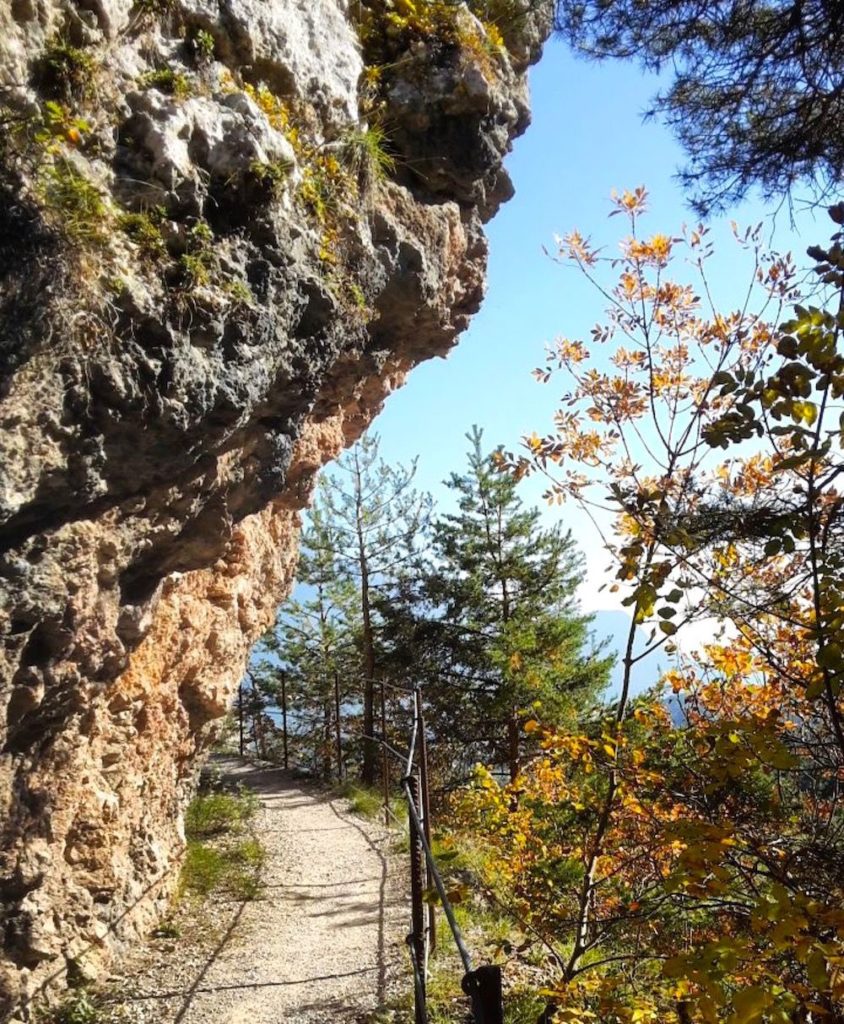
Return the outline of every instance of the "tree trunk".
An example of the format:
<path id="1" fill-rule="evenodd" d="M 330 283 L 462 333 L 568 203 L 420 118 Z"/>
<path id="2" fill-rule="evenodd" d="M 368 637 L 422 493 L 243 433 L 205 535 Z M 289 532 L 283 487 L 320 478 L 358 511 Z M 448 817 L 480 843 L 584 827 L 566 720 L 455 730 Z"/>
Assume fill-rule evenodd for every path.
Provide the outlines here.
<path id="1" fill-rule="evenodd" d="M 511 782 L 515 781 L 520 769 L 520 722 L 517 711 L 515 708 L 509 718 L 507 723 L 508 743 L 508 758 L 509 776 Z"/>
<path id="2" fill-rule="evenodd" d="M 239 753 L 242 758 L 245 750 L 244 741 L 244 723 L 243 700 L 243 684 L 241 682 L 238 688 L 238 697 L 237 701 L 238 717 L 239 747 Z"/>
<path id="3" fill-rule="evenodd" d="M 361 776 L 362 783 L 367 786 L 374 786 L 376 782 L 378 744 L 375 739 L 375 657 L 369 583 L 369 567 L 363 525 L 363 499 L 360 467 L 355 452 L 355 470 L 356 526 L 361 587 L 363 684 L 364 705 L 363 710 L 363 760 Z"/>
<path id="4" fill-rule="evenodd" d="M 335 715 L 335 731 L 336 751 L 337 777 L 338 781 L 342 782 L 343 776 L 342 741 L 341 732 L 341 708 L 339 684 L 339 674 L 335 669 L 334 674 L 334 693 Z"/>
<path id="5" fill-rule="evenodd" d="M 507 723 L 507 741 L 509 776 L 511 782 L 515 781 L 520 769 L 521 725 L 518 706 L 514 706 L 511 710 Z M 510 597 L 507 585 L 507 580 L 504 576 L 502 567 L 501 589 L 502 593 L 502 626 L 505 630 L 510 619 Z M 500 508 L 499 510 L 498 558 L 499 566 L 503 565 L 503 555 L 501 545 L 500 520 Z"/>
<path id="6" fill-rule="evenodd" d="M 363 725 L 364 739 L 362 772 L 361 777 L 364 785 L 374 786 L 376 781 L 377 759 L 377 744 L 375 738 L 375 670 L 374 644 L 372 632 L 368 577 L 365 556 L 361 550 L 361 593 L 363 628 L 362 634 L 363 648 L 364 694 Z"/>
<path id="7" fill-rule="evenodd" d="M 332 778 L 333 758 L 332 760 L 333 748 L 332 723 L 332 701 L 326 697 L 323 703 L 323 732 L 322 755 L 322 777 L 327 781 Z"/>

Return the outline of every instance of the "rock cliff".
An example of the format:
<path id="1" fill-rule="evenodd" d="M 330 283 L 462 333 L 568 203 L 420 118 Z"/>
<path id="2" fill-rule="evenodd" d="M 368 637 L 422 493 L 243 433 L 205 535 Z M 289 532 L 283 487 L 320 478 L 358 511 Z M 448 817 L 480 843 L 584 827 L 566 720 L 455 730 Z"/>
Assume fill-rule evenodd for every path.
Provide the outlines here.
<path id="1" fill-rule="evenodd" d="M 481 301 L 485 267 L 483 224 L 512 191 L 501 160 L 528 120 L 525 75 L 550 27 L 550 0 L 473 0 L 468 4 L 402 0 L 8 0 L 0 5 L 0 898 L 0 1018 L 29 1018 L 33 1001 L 96 973 L 156 917 L 172 891 L 182 849 L 181 814 L 195 770 L 243 670 L 249 647 L 270 622 L 293 579 L 299 519 L 320 466 L 357 438 L 416 362 L 447 352 Z"/>

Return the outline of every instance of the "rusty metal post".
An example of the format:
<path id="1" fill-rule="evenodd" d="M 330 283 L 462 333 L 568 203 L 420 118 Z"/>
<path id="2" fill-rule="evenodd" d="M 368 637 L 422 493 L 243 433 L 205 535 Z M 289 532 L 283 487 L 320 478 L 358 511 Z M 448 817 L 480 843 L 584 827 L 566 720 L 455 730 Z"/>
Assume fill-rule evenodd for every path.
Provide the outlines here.
<path id="1" fill-rule="evenodd" d="M 415 691 L 415 708 L 418 719 L 420 762 L 420 789 L 423 830 L 429 849 L 432 843 L 431 828 L 430 796 L 426 731 L 421 692 L 417 687 Z M 428 907 L 428 953 L 433 953 L 436 948 L 436 910 L 434 904 L 430 903 Z M 426 884 L 428 889 L 433 888 L 433 879 L 426 861 Z"/>
<path id="2" fill-rule="evenodd" d="M 334 672 L 334 691 L 335 713 L 335 738 L 338 780 L 342 782 L 343 774 L 340 710 L 339 674 L 336 669 Z"/>
<path id="3" fill-rule="evenodd" d="M 386 710 L 385 687 L 382 678 L 380 686 L 380 701 L 382 752 L 382 784 L 384 807 L 384 817 L 386 826 L 390 825 L 389 805 L 390 787 L 388 754 L 386 745 L 388 741 L 386 729 Z"/>
<path id="4" fill-rule="evenodd" d="M 282 671 L 280 675 L 281 682 L 282 712 L 283 748 L 283 765 L 286 770 L 289 767 L 288 758 L 288 738 L 287 715 L 286 672 Z"/>
<path id="5" fill-rule="evenodd" d="M 415 991 L 415 1024 L 425 1024 L 427 1019 L 424 969 L 425 959 L 425 917 L 424 898 L 425 858 L 423 845 L 415 824 L 413 815 L 409 815 L 410 842 L 411 894 L 412 931 L 408 940 L 412 945 L 414 962 L 419 976 Z M 419 792 L 419 780 L 412 774 L 407 780 L 410 798 L 418 812 L 420 799 Z"/>

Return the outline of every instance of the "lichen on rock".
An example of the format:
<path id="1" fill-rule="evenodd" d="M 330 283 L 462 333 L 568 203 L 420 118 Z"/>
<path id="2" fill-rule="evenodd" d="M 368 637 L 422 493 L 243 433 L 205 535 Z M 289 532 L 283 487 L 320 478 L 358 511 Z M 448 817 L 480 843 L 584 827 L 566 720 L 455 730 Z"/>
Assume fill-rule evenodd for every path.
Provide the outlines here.
<path id="1" fill-rule="evenodd" d="M 526 74 L 551 26 L 550 1 L 512 0 L 466 5 L 420 0 L 14 0 L 0 7 L 0 687 L 0 887 L 3 941 L 0 1016 L 28 1019 L 33 1003 L 75 979 L 92 977 L 156 918 L 172 890 L 182 848 L 181 815 L 199 761 L 242 673 L 246 657 L 293 581 L 299 520 L 319 468 L 356 439 L 416 363 L 449 350 L 482 300 L 486 251 L 482 226 L 512 190 L 501 160 L 528 120 Z"/>

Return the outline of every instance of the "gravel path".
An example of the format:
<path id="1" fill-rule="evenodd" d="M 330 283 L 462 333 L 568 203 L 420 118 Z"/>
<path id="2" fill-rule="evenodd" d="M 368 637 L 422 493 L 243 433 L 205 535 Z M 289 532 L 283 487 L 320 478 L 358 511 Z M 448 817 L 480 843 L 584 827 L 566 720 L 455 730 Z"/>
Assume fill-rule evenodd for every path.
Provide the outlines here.
<path id="1" fill-rule="evenodd" d="M 262 806 L 256 818 L 255 833 L 266 849 L 263 895 L 254 902 L 205 905 L 193 939 L 187 934 L 177 941 L 155 940 L 132 956 L 109 986 L 114 996 L 142 1010 L 142 1019 L 162 1024 L 317 1024 L 365 1021 L 408 977 L 403 941 L 408 914 L 396 860 L 390 855 L 391 834 L 374 823 L 350 815 L 344 800 L 329 798 L 323 791 L 276 768 L 257 768 L 235 757 L 216 760 L 228 781 L 240 782 L 258 792 Z"/>

